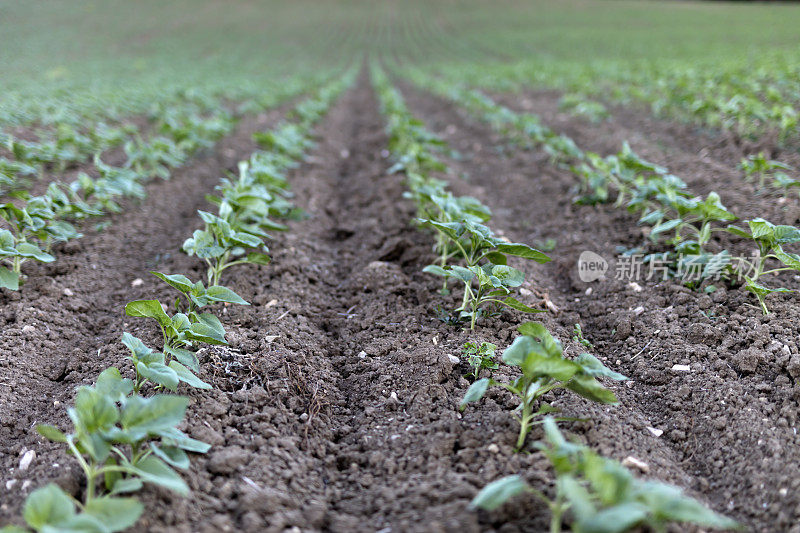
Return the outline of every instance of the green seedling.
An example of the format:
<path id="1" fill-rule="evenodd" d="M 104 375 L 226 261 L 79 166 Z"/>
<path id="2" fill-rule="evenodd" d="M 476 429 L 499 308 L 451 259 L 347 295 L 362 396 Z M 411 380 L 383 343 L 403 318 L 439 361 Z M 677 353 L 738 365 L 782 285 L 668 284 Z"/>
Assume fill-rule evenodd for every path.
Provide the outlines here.
<path id="1" fill-rule="evenodd" d="M 785 172 L 793 170 L 792 167 L 778 161 L 768 159 L 763 151 L 756 154 L 752 154 L 741 160 L 740 167 L 745 173 L 745 178 L 749 181 L 758 180 L 758 187 L 763 189 L 767 177 L 773 178 L 779 185 L 783 182 L 792 181 Z"/>
<path id="2" fill-rule="evenodd" d="M 500 367 L 494 359 L 495 352 L 497 345 L 487 342 L 482 342 L 479 344 L 475 342 L 466 342 L 463 347 L 462 358 L 466 360 L 472 370 L 467 376 L 477 380 L 482 369 L 494 370 Z"/>
<path id="3" fill-rule="evenodd" d="M 770 314 L 764 299 L 770 294 L 794 292 L 793 290 L 784 288 L 771 288 L 764 285 L 760 281 L 763 276 L 789 270 L 800 271 L 800 255 L 784 251 L 783 246 L 800 242 L 800 229 L 786 225 L 775 225 L 761 218 L 747 221 L 749 231 L 735 226 L 728 226 L 728 231 L 738 236 L 750 239 L 757 245 L 758 255 L 750 272 L 743 273 L 746 289 L 756 296 L 764 315 Z M 783 266 L 766 270 L 766 264 L 771 258 L 780 262 Z"/>
<path id="4" fill-rule="evenodd" d="M 204 453 L 209 449 L 209 445 L 190 438 L 176 427 L 182 423 L 189 398 L 163 394 L 145 398 L 134 394 L 134 382 L 122 377 L 117 369 L 112 367 L 101 373 L 94 386 L 83 386 L 78 389 L 74 407 L 68 409 L 74 432 L 66 434 L 51 425 L 39 425 L 36 430 L 51 441 L 64 443 L 78 462 L 86 478 L 83 501 L 78 503 L 81 513 L 76 514 L 74 504 L 59 488 L 45 487 L 26 503 L 25 520 L 36 531 L 119 531 L 135 523 L 142 511 L 141 505 L 133 499 L 118 496 L 139 490 L 146 482 L 186 495 L 190 490 L 175 469 L 185 469 L 190 465 L 187 452 Z"/>
<path id="5" fill-rule="evenodd" d="M 235 229 L 228 221 L 220 217 L 204 211 L 198 211 L 205 225 L 204 229 L 194 231 L 193 236 L 185 241 L 182 248 L 184 252 L 191 256 L 195 255 L 205 261 L 208 266 L 207 280 L 210 285 L 219 285 L 222 273 L 227 269 L 235 265 L 248 264 L 264 265 L 269 263 L 268 249 L 262 240 L 268 236 L 261 231 L 247 230 L 240 228 Z"/>
<path id="6" fill-rule="evenodd" d="M 582 345 L 586 348 L 591 350 L 595 349 L 592 343 L 584 337 L 582 328 L 580 324 L 576 323 L 573 330 L 573 341 L 574 341 Z"/>
<path id="7" fill-rule="evenodd" d="M 516 444 L 516 450 L 522 450 L 528 434 L 537 420 L 558 410 L 541 399 L 550 391 L 561 388 L 570 390 L 591 401 L 606 404 L 616 404 L 617 399 L 613 392 L 605 388 L 596 378 L 604 377 L 616 380 L 626 380 L 626 377 L 605 367 L 597 358 L 585 352 L 572 361 L 564 357 L 561 343 L 553 337 L 541 322 L 526 322 L 517 328 L 521 334 L 503 353 L 502 359 L 504 363 L 519 368 L 523 374 L 511 382 L 505 383 L 488 378 L 477 380 L 469 388 L 460 404 L 462 410 L 471 402 L 479 401 L 490 386 L 498 386 L 510 392 L 521 401 L 513 414 L 520 424 L 520 430 Z"/>
<path id="8" fill-rule="evenodd" d="M 584 445 L 568 442 L 560 432 L 554 419 L 549 417 L 543 420 L 546 442 L 536 444 L 549 460 L 556 473 L 555 496 L 551 498 L 528 484 L 520 476 L 512 475 L 493 482 L 482 489 L 471 502 L 471 506 L 487 510 L 494 510 L 513 498 L 525 494 L 532 494 L 546 504 L 551 513 L 550 533 L 560 533 L 567 517 L 571 532 L 579 533 L 621 533 L 640 528 L 662 533 L 667 531 L 669 524 L 686 523 L 713 529 L 736 530 L 743 528 L 736 521 L 714 512 L 676 487 L 656 481 L 643 481 L 633 476 L 630 471 L 617 461 L 603 457 Z"/>
<path id="9" fill-rule="evenodd" d="M 496 237 L 488 226 L 467 220 L 456 222 L 440 222 L 428 219 L 418 221 L 433 228 L 451 243 L 467 266 L 449 265 L 444 268 L 438 265 L 428 265 L 423 271 L 463 282 L 464 292 L 461 306 L 455 310 L 461 318 L 468 318 L 470 322 L 470 329 L 474 329 L 477 318 L 483 312 L 482 307 L 487 304 L 504 305 L 514 309 L 528 313 L 542 312 L 529 307 L 510 296 L 511 290 L 520 286 L 524 281 L 524 273 L 507 265 L 507 256 L 515 256 L 541 263 L 549 261 L 549 257 L 537 250 L 521 243 L 511 243 Z"/>

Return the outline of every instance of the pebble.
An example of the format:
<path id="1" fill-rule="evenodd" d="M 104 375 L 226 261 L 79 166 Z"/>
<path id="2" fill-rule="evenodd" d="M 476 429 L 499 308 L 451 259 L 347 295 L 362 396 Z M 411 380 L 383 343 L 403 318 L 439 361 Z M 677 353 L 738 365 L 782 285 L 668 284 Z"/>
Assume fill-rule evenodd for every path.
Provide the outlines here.
<path id="1" fill-rule="evenodd" d="M 140 278 L 136 278 L 131 282 L 131 286 L 134 287 L 138 287 L 144 284 L 144 281 Z"/>
<path id="2" fill-rule="evenodd" d="M 71 289 L 67 288 L 66 287 L 63 291 L 63 294 L 68 297 L 70 297 L 74 295 L 73 291 Z"/>
<path id="3" fill-rule="evenodd" d="M 450 354 L 449 353 L 448 357 L 450 361 L 454 364 L 458 364 L 460 361 L 460 360 L 457 356 Z"/>
<path id="4" fill-rule="evenodd" d="M 488 451 L 496 454 L 500 452 L 499 446 L 493 443 L 489 445 L 488 444 L 487 449 Z"/>
<path id="5" fill-rule="evenodd" d="M 367 357 L 367 353 L 364 351 L 362 351 L 358 353 L 358 357 L 362 359 L 366 358 Z"/>
<path id="6" fill-rule="evenodd" d="M 6 482 L 5 486 L 7 490 L 11 490 L 18 482 L 18 480 L 16 479 L 11 479 Z"/>
<path id="7" fill-rule="evenodd" d="M 691 371 L 691 367 L 688 365 L 684 365 L 676 364 L 671 367 L 672 372 L 673 371 L 680 372 L 687 372 Z"/>
<path id="8" fill-rule="evenodd" d="M 622 465 L 629 468 L 633 467 L 639 470 L 643 473 L 647 474 L 650 470 L 648 464 L 632 456 L 628 456 L 622 461 Z"/>
<path id="9" fill-rule="evenodd" d="M 35 332 L 36 328 L 34 326 L 30 325 L 24 325 L 22 329 L 22 333 L 25 334 L 31 333 Z"/>
<path id="10" fill-rule="evenodd" d="M 635 292 L 640 292 L 644 289 L 638 283 L 634 282 L 629 282 L 628 287 L 628 288 L 634 291 Z"/>
<path id="11" fill-rule="evenodd" d="M 22 456 L 20 460 L 19 467 L 19 471 L 24 471 L 28 469 L 35 458 L 36 454 L 35 450 L 27 450 Z"/>
<path id="12" fill-rule="evenodd" d="M 586 289 L 585 294 L 586 296 L 590 296 L 592 293 L 594 288 L 590 287 Z"/>
<path id="13" fill-rule="evenodd" d="M 633 314 L 637 316 L 641 315 L 645 310 L 646 309 L 642 306 L 639 306 L 634 309 L 633 310 Z"/>
<path id="14" fill-rule="evenodd" d="M 524 288 L 520 288 L 519 291 L 520 294 L 524 296 L 530 296 L 533 294 L 531 290 Z"/>
<path id="15" fill-rule="evenodd" d="M 277 305 L 278 303 L 277 299 L 272 299 L 264 306 L 268 308 Z"/>
<path id="16" fill-rule="evenodd" d="M 650 432 L 656 437 L 659 437 L 664 433 L 663 430 L 649 426 L 645 428 Z"/>

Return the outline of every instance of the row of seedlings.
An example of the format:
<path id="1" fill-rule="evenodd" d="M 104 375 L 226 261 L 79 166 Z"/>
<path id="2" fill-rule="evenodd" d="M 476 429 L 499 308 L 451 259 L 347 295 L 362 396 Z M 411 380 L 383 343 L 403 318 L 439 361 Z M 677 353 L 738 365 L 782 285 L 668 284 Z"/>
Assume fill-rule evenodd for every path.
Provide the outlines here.
<path id="1" fill-rule="evenodd" d="M 82 171 L 71 183 L 52 182 L 43 195 L 31 196 L 26 190 L 15 190 L 8 201 L 0 206 L 0 218 L 6 227 L 0 226 L 0 288 L 17 291 L 23 279 L 22 264 L 31 260 L 48 263 L 55 261 L 52 245 L 81 237 L 73 222 L 120 211 L 119 201 L 121 197 L 143 198 L 145 194 L 144 182 L 155 177 L 169 179 L 171 170 L 181 166 L 197 151 L 211 147 L 235 126 L 235 117 L 216 100 L 195 96 L 179 106 L 155 104 L 150 117 L 158 134 L 146 141 L 139 136 L 125 142 L 127 161 L 121 168 L 102 162 L 99 153 L 106 147 L 104 143 L 91 145 L 98 150 L 94 157 L 94 168 L 99 177 L 94 178 Z M 35 174 L 35 165 L 52 164 L 63 159 L 41 156 L 48 144 L 23 143 L 10 139 L 15 165 L 22 165 Z M 303 88 L 298 84 L 291 84 L 280 92 L 260 101 L 260 105 L 271 107 L 297 94 Z"/>
<path id="2" fill-rule="evenodd" d="M 37 425 L 37 431 L 48 439 L 65 444 L 80 465 L 86 479 L 82 500 L 78 500 L 53 483 L 32 492 L 25 501 L 23 517 L 29 529 L 39 532 L 117 532 L 133 526 L 143 513 L 143 505 L 131 495 L 149 482 L 186 496 L 190 490 L 177 471 L 190 467 L 189 453 L 206 453 L 211 446 L 190 437 L 178 429 L 190 401 L 188 397 L 175 394 L 181 383 L 193 388 L 210 390 L 211 386 L 197 377 L 201 370 L 196 350 L 200 344 L 227 345 L 223 323 L 207 307 L 217 303 L 249 305 L 241 296 L 220 283 L 222 272 L 239 263 L 265 264 L 269 261 L 263 228 L 284 229 L 270 217 L 286 217 L 294 212 L 286 175 L 288 170 L 298 165 L 313 143 L 310 130 L 354 77 L 352 72 L 324 87 L 292 110 L 293 121 L 287 121 L 271 132 L 255 134 L 256 139 L 268 148 L 239 163 L 239 177 L 223 178 L 214 201 L 218 206 L 217 214 L 199 213 L 206 226 L 184 242 L 183 252 L 203 259 L 209 267 L 206 285 L 180 274 L 151 273 L 179 292 L 172 316 L 158 299 L 132 301 L 125 306 L 127 316 L 155 319 L 162 334 L 158 350 L 128 332 L 123 333 L 122 342 L 129 350 L 133 378 L 126 378 L 115 366 L 103 371 L 92 386 L 79 387 L 74 405 L 67 410 L 74 427 L 69 435 L 50 425 Z M 2 533 L 17 533 L 29 530 L 18 526 L 6 526 Z"/>
<path id="3" fill-rule="evenodd" d="M 663 251 L 646 255 L 644 261 L 657 261 L 668 266 L 667 275 L 678 277 L 690 271 L 695 281 L 690 282 L 693 288 L 699 288 L 704 280 L 719 278 L 730 281 L 741 277 L 745 289 L 755 296 L 763 313 L 768 314 L 765 297 L 773 293 L 792 291 L 781 287 L 769 287 L 763 284 L 764 276 L 788 270 L 800 271 L 800 255 L 785 251 L 784 246 L 800 242 L 800 229 L 786 225 L 775 225 L 761 218 L 746 221 L 747 229 L 730 224 L 738 218 L 722 204 L 720 196 L 713 191 L 704 198 L 694 195 L 683 181 L 663 167 L 649 162 L 637 154 L 625 142 L 620 152 L 603 157 L 596 153 L 583 151 L 568 137 L 558 134 L 542 123 L 536 115 L 515 112 L 495 102 L 483 93 L 427 76 L 415 71 L 409 75 L 419 85 L 449 99 L 489 124 L 497 131 L 526 144 L 542 147 L 551 157 L 553 162 L 567 168 L 579 179 L 575 200 L 578 204 L 611 203 L 639 216 L 638 223 L 648 227 L 648 240 Z M 730 253 L 726 250 L 711 252 L 708 248 L 714 233 L 723 231 L 747 239 L 759 252 L 752 264 L 732 262 Z"/>
<path id="4" fill-rule="evenodd" d="M 489 387 L 499 387 L 513 394 L 519 403 L 512 414 L 521 426 L 516 445 L 517 452 L 526 451 L 526 439 L 535 424 L 544 424 L 547 443 L 534 443 L 551 461 L 556 474 L 555 497 L 550 497 L 527 484 L 519 475 L 505 477 L 485 486 L 471 502 L 474 507 L 490 510 L 523 493 L 533 493 L 546 503 L 551 512 L 551 532 L 560 531 L 567 516 L 573 531 L 625 531 L 645 525 L 661 531 L 671 522 L 691 522 L 708 527 L 723 528 L 736 527 L 736 522 L 713 512 L 675 487 L 666 484 L 636 479 L 621 463 L 600 456 L 587 447 L 567 441 L 557 427 L 556 421 L 570 419 L 551 417 L 558 410 L 546 401 L 555 389 L 567 389 L 591 401 L 606 404 L 618 403 L 614 393 L 602 385 L 598 379 L 626 380 L 625 376 L 608 369 L 593 355 L 584 352 L 574 359 L 566 358 L 562 345 L 541 322 L 524 322 L 517 330 L 521 333 L 503 353 L 502 362 L 518 369 L 518 377 L 507 382 L 479 376 L 500 367 L 494 359 L 495 345 L 488 343 L 466 343 L 463 353 L 473 371 L 467 376 L 474 380 L 461 402 L 461 409 L 481 399 Z M 489 229 L 471 230 L 489 220 L 489 210 L 475 198 L 455 197 L 447 191 L 445 182 L 429 177 L 428 172 L 446 170 L 445 165 L 435 156 L 444 146 L 407 109 L 400 95 L 377 66 L 372 66 L 373 79 L 388 126 L 391 152 L 396 163 L 392 170 L 403 171 L 408 179 L 409 195 L 426 218 L 420 217 L 418 222 L 435 230 L 437 251 L 443 264 L 426 267 L 426 271 L 456 278 L 464 283 L 482 285 L 481 272 L 488 278 L 519 280 L 522 274 L 496 275 L 494 268 L 506 265 L 506 255 L 545 260 L 547 256 L 524 245 L 493 238 Z M 470 264 L 476 257 L 482 257 L 490 266 Z M 449 264 L 454 258 L 463 258 L 467 267 Z M 465 293 L 483 294 L 467 284 Z M 470 319 L 472 307 L 466 307 Z"/>

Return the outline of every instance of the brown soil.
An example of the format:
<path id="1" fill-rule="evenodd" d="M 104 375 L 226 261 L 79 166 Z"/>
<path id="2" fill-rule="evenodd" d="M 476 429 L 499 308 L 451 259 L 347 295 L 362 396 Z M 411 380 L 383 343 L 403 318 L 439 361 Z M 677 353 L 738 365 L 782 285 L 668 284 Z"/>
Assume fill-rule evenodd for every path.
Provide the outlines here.
<path id="1" fill-rule="evenodd" d="M 149 488 L 141 494 L 148 509 L 136 529 L 151 531 L 283 531 L 288 529 L 336 531 L 539 531 L 547 526 L 547 513 L 538 502 L 522 498 L 494 513 L 476 513 L 466 506 L 479 488 L 504 474 L 519 473 L 540 489 L 548 490 L 553 477 L 540 453 L 513 453 L 516 431 L 510 396 L 494 392 L 462 414 L 456 408 L 467 387 L 464 364 L 452 362 L 467 339 L 492 341 L 504 349 L 525 317 L 510 311 L 482 322 L 472 335 L 437 320 L 437 306 L 450 307 L 458 296 L 440 297 L 438 280 L 419 271 L 433 259 L 430 236 L 410 225 L 414 207 L 402 198 L 403 176 L 387 176 L 386 135 L 369 82 L 363 75 L 319 127 L 319 146 L 290 179 L 299 205 L 312 215 L 274 238 L 272 265 L 234 270 L 224 281 L 254 305 L 217 309 L 229 331 L 230 347 L 203 350 L 204 376 L 216 389 L 195 394 L 185 430 L 214 445 L 207 456 L 195 456 L 186 477 L 194 493 L 187 499 Z M 641 231 L 624 211 L 605 206 L 581 207 L 570 203 L 571 174 L 550 166 L 544 154 L 512 149 L 483 126 L 469 121 L 443 101 L 403 86 L 410 107 L 461 154 L 450 160 L 452 189 L 482 198 L 494 211 L 492 226 L 512 239 L 531 243 L 555 237 L 559 243 L 548 265 L 519 265 L 531 278 L 524 301 L 541 307 L 544 294 L 561 312 L 538 315 L 575 356 L 583 347 L 570 340 L 572 325 L 579 322 L 607 365 L 633 378 L 627 385 L 610 384 L 622 401 L 617 407 L 598 407 L 564 393 L 554 399 L 567 415 L 591 419 L 563 427 L 602 453 L 620 459 L 631 455 L 649 464 L 649 477 L 674 483 L 759 531 L 789 530 L 800 517 L 797 422 L 798 314 L 792 297 L 772 299 L 774 314 L 764 320 L 748 296 L 733 288 L 701 296 L 671 282 L 642 282 L 639 293 L 613 278 L 588 285 L 578 280 L 575 262 L 585 248 L 613 258 L 616 247 L 642 244 Z M 58 263 L 29 269 L 30 280 L 19 293 L 1 294 L 0 467 L 3 482 L 19 480 L 1 500 L 0 524 L 17 518 L 27 492 L 53 478 L 76 493 L 80 477 L 73 459 L 35 435 L 33 425 L 44 420 L 68 428 L 64 409 L 79 384 L 91 382 L 110 363 L 127 369 L 119 337 L 123 330 L 154 341 L 154 325 L 122 316 L 123 305 L 134 298 L 172 297 L 147 270 L 202 276 L 200 264 L 177 249 L 198 223 L 194 213 L 221 174 L 254 149 L 248 133 L 268 125 L 250 122 L 220 144 L 215 153 L 176 173 L 172 181 L 151 184 L 147 200 L 117 216 L 108 232 L 90 235 L 60 251 Z M 37 456 L 29 471 L 16 471 L 22 450 L 35 448 Z M 594 138 L 593 126 L 570 123 L 579 144 Z M 705 172 L 690 185 L 715 184 L 716 177 Z M 673 364 L 690 364 L 691 372 L 671 372 Z M 665 146 L 665 154 L 680 153 L 679 146 Z M 665 431 L 656 438 L 647 426 Z M 743 196 L 742 210 L 754 199 Z"/>

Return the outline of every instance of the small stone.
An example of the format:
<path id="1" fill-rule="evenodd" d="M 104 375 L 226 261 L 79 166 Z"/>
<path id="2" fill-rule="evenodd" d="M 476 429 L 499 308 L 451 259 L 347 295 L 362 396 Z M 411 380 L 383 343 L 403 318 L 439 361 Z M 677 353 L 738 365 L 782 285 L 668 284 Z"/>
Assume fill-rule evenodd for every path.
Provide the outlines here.
<path id="1" fill-rule="evenodd" d="M 213 453 L 210 457 L 208 463 L 208 470 L 213 473 L 225 475 L 230 474 L 242 467 L 250 460 L 250 453 L 239 447 L 235 446 L 230 448 L 225 448 Z"/>
<path id="2" fill-rule="evenodd" d="M 593 292 L 593 288 L 591 287 L 590 287 L 586 289 L 585 294 L 586 296 L 590 296 Z"/>
<path id="3" fill-rule="evenodd" d="M 18 480 L 16 479 L 11 479 L 6 482 L 5 486 L 7 490 L 11 490 L 18 482 Z"/>
<path id="4" fill-rule="evenodd" d="M 532 291 L 523 287 L 519 289 L 519 293 L 524 296 L 530 296 L 533 294 Z"/>
<path id="5" fill-rule="evenodd" d="M 32 484 L 32 481 L 30 480 L 26 480 L 22 483 L 21 490 L 23 491 L 27 490 Z"/>
<path id="6" fill-rule="evenodd" d="M 645 428 L 656 437 L 659 437 L 664 433 L 663 430 L 649 426 Z"/>
<path id="7" fill-rule="evenodd" d="M 786 488 L 783 488 L 779 489 L 779 494 L 781 497 L 785 497 L 788 493 L 788 489 Z"/>
<path id="8" fill-rule="evenodd" d="M 131 282 L 131 286 L 134 287 L 138 287 L 144 284 L 144 281 L 140 278 L 136 278 Z"/>
<path id="9" fill-rule="evenodd" d="M 457 356 L 450 354 L 449 353 L 448 358 L 453 364 L 457 364 L 461 361 L 460 360 Z"/>
<path id="10" fill-rule="evenodd" d="M 74 295 L 74 293 L 71 289 L 67 288 L 66 287 L 63 291 L 63 294 L 68 297 L 70 297 Z"/>
<path id="11" fill-rule="evenodd" d="M 274 335 L 267 335 L 269 336 L 265 336 L 265 342 L 267 343 L 271 343 L 279 337 L 280 336 Z"/>
<path id="12" fill-rule="evenodd" d="M 792 377 L 792 378 L 796 379 L 800 378 L 800 354 L 795 354 L 791 356 L 791 357 L 786 367 L 787 370 Z"/>
<path id="13" fill-rule="evenodd" d="M 28 469 L 35 458 L 36 454 L 35 450 L 27 450 L 22 456 L 20 460 L 19 467 L 19 471 L 24 471 Z"/>
<path id="14" fill-rule="evenodd" d="M 487 449 L 488 451 L 496 454 L 500 452 L 499 446 L 493 443 L 489 445 L 488 444 Z"/>
<path id="15" fill-rule="evenodd" d="M 272 307 L 278 304 L 278 300 L 276 299 L 272 299 L 264 306 L 268 308 L 271 307 Z"/>
<path id="16" fill-rule="evenodd" d="M 367 353 L 364 351 L 362 351 L 358 353 L 358 357 L 361 359 L 363 359 L 367 357 Z"/>
<path id="17" fill-rule="evenodd" d="M 342 149 L 340 152 L 340 157 L 343 159 L 348 159 L 350 155 L 350 151 L 347 149 Z"/>
<path id="18" fill-rule="evenodd" d="M 650 471 L 648 464 L 632 456 L 629 456 L 622 460 L 622 465 L 629 468 L 635 468 L 646 474 Z"/>
<path id="19" fill-rule="evenodd" d="M 633 310 L 633 314 L 637 316 L 641 315 L 645 310 L 646 309 L 642 306 L 639 306 L 634 309 Z"/>
<path id="20" fill-rule="evenodd" d="M 627 287 L 635 292 L 640 292 L 644 289 L 638 283 L 634 282 L 629 282 Z"/>
<path id="21" fill-rule="evenodd" d="M 676 364 L 671 367 L 672 372 L 673 371 L 678 372 L 687 372 L 691 371 L 691 367 L 688 365 L 684 365 Z"/>
<path id="22" fill-rule="evenodd" d="M 32 333 L 36 331 L 36 329 L 34 326 L 30 325 L 25 325 L 24 327 L 23 325 L 22 332 L 23 334 L 27 334 Z"/>

